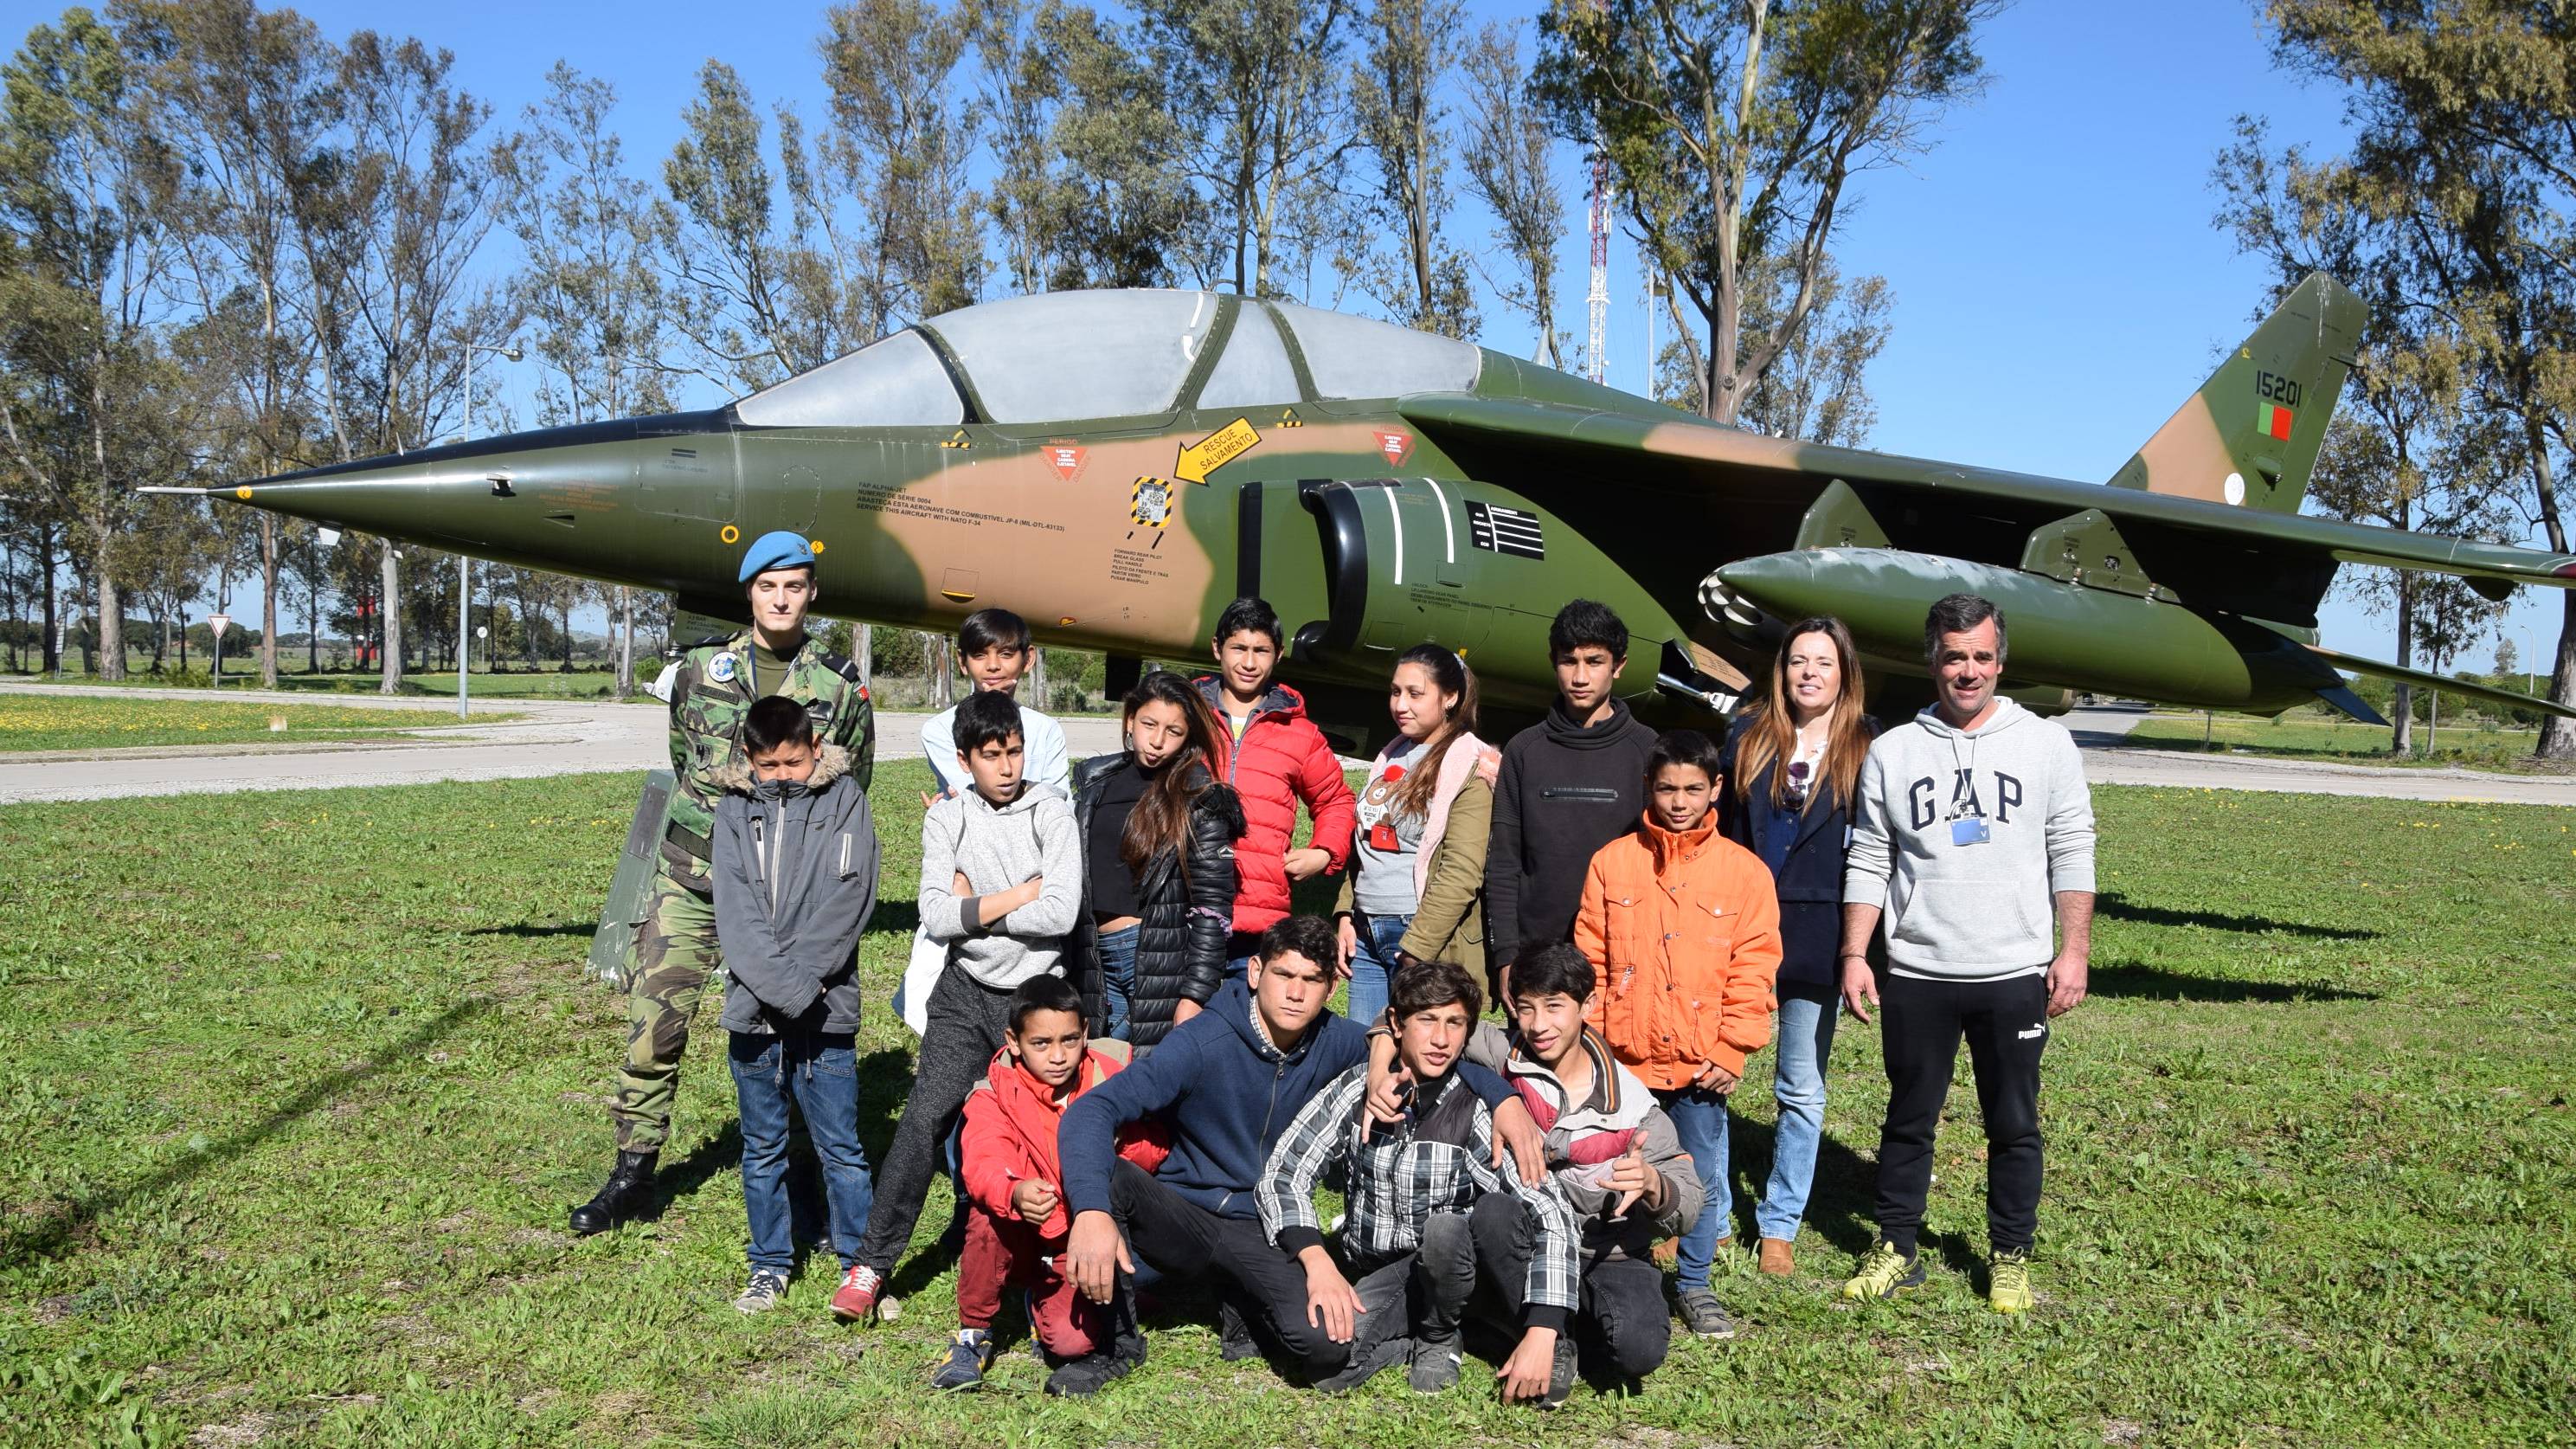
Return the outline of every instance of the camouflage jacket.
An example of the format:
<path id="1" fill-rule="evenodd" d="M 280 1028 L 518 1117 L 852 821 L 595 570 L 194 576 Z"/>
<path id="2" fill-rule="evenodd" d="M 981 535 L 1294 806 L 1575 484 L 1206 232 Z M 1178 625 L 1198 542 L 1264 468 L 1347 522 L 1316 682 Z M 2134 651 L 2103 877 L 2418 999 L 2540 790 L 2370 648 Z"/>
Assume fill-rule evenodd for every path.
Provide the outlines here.
<path id="1" fill-rule="evenodd" d="M 748 630 L 727 639 L 711 640 L 690 647 L 679 660 L 669 696 L 671 761 L 678 788 L 670 803 L 668 828 L 661 855 L 666 869 L 690 888 L 707 891 L 714 805 L 724 791 L 716 778 L 730 767 L 748 763 L 739 739 L 741 722 L 754 698 L 748 662 L 754 636 Z M 863 791 L 871 782 L 874 740 L 872 706 L 855 662 L 826 651 L 811 634 L 793 659 L 785 680 L 760 679 L 759 694 L 779 694 L 806 702 L 818 743 L 841 746 L 850 755 L 850 771 Z"/>

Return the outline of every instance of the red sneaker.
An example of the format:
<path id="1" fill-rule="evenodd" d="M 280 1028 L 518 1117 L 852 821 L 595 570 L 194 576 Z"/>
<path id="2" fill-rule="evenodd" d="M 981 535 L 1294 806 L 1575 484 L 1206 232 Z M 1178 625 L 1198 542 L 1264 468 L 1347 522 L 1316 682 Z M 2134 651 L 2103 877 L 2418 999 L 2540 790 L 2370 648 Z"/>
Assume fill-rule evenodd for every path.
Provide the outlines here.
<path id="1" fill-rule="evenodd" d="M 865 1321 L 878 1314 L 880 1297 L 884 1284 L 882 1277 L 876 1270 L 864 1264 L 855 1264 L 848 1268 L 830 1302 L 830 1310 L 835 1317 L 847 1321 Z M 892 1317 L 890 1310 L 883 1316 Z"/>

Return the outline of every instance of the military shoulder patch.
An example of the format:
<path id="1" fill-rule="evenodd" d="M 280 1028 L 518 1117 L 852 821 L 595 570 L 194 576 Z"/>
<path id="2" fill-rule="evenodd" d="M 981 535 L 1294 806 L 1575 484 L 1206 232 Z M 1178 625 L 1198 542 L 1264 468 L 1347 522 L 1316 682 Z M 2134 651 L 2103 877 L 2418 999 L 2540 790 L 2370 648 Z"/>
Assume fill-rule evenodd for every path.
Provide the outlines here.
<path id="1" fill-rule="evenodd" d="M 718 683 L 729 683 L 736 677 L 738 662 L 735 656 L 729 652 L 717 654 L 709 663 L 706 676 Z"/>

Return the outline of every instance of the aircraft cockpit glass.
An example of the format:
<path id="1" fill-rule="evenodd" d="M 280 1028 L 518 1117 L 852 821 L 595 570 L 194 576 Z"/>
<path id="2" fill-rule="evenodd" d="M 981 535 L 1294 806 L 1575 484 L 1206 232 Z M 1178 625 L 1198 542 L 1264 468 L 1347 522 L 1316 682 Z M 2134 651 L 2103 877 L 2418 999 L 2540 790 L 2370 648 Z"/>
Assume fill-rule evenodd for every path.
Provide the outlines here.
<path id="1" fill-rule="evenodd" d="M 1299 390 L 1295 373 L 1277 324 L 1256 303 L 1242 303 L 1224 350 L 1204 383 L 1197 406 L 1206 410 L 1256 406 L 1297 399 Z"/>
<path id="2" fill-rule="evenodd" d="M 925 325 L 952 351 L 991 423 L 1008 424 L 1157 414 L 1171 409 L 1218 309 L 1215 295 L 1191 291 L 1137 289 L 1045 293 L 987 303 L 931 318 Z"/>
<path id="3" fill-rule="evenodd" d="M 907 329 L 741 400 L 735 407 L 742 424 L 758 427 L 879 427 L 954 426 L 964 421 L 964 405 L 932 347 L 918 334 Z"/>
<path id="4" fill-rule="evenodd" d="M 1472 389 L 1480 372 L 1481 352 L 1474 345 L 1376 321 L 1274 301 L 1276 312 L 1290 325 L 1319 395 L 1326 398 L 1384 398 L 1419 392 Z"/>

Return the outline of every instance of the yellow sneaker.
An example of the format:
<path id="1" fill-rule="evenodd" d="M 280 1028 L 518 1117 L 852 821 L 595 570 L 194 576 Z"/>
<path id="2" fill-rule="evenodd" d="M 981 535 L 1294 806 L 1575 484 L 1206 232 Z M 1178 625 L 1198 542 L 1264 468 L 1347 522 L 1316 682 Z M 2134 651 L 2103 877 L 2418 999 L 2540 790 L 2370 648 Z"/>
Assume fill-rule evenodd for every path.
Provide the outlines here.
<path id="1" fill-rule="evenodd" d="M 1861 1261 L 1855 1274 L 1842 1288 L 1841 1297 L 1852 1300 L 1887 1299 L 1920 1287 L 1926 1280 L 1926 1272 L 1916 1255 L 1902 1254 L 1886 1241 L 1880 1240 Z"/>
<path id="2" fill-rule="evenodd" d="M 2019 1313 L 2028 1311 L 2033 1303 L 2028 1271 L 2029 1252 L 2025 1249 L 1997 1252 L 1992 1259 L 1990 1276 L 1989 1301 L 1992 1308 L 1999 1313 Z"/>

